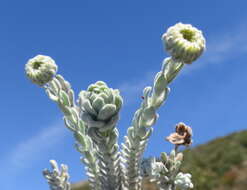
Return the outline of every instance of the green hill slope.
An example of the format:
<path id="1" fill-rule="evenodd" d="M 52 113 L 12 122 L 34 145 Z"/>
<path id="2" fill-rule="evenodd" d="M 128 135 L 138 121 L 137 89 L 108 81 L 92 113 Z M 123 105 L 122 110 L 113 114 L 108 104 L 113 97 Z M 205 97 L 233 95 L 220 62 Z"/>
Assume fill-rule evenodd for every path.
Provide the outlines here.
<path id="1" fill-rule="evenodd" d="M 184 164 L 182 170 L 192 173 L 193 178 L 193 182 L 196 190 L 218 190 L 222 189 L 226 190 L 230 189 L 239 190 L 246 190 L 247 188 L 247 131 L 241 131 L 222 138 L 219 138 L 209 142 L 209 143 L 199 146 L 193 149 L 184 151 Z"/>
<path id="2" fill-rule="evenodd" d="M 192 178 L 195 187 L 193 188 L 196 190 L 247 190 L 247 131 L 241 131 L 222 138 L 218 138 L 205 144 L 196 147 L 192 149 L 188 149 L 184 151 L 184 160 L 183 164 L 182 171 L 191 173 L 193 177 Z M 73 190 L 89 190 L 88 183 L 86 182 L 82 182 L 77 184 L 73 184 L 72 187 Z M 149 183 L 145 179 L 144 184 L 144 190 L 156 190 L 155 186 Z"/>

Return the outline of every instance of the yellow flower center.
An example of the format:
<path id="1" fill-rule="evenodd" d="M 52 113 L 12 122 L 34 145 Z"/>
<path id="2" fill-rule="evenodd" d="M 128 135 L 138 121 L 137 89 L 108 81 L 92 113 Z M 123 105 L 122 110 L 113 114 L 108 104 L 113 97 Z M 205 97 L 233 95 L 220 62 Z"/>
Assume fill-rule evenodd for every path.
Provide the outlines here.
<path id="1" fill-rule="evenodd" d="M 183 38 L 190 42 L 193 42 L 195 40 L 194 37 L 194 32 L 188 29 L 184 29 L 179 32 L 183 35 Z"/>
<path id="2" fill-rule="evenodd" d="M 43 63 L 41 62 L 34 62 L 33 65 L 33 69 L 34 69 L 38 70 L 39 68 Z"/>

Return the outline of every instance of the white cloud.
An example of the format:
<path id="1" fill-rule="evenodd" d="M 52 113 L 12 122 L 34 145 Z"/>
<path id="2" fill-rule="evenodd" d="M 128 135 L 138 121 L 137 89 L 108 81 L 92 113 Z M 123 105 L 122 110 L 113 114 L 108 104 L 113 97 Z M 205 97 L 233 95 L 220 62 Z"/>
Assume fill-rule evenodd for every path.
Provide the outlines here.
<path id="1" fill-rule="evenodd" d="M 4 160 L 1 164 L 3 166 L 0 168 L 7 167 L 8 167 L 9 172 L 13 173 L 26 168 L 34 163 L 36 159 L 42 156 L 42 154 L 50 148 L 59 143 L 65 136 L 67 131 L 64 126 L 62 122 L 58 122 L 55 124 L 53 124 L 49 127 L 44 128 L 44 129 L 35 135 L 17 144 L 15 148 L 11 150 L 9 154 L 8 153 Z"/>
<path id="2" fill-rule="evenodd" d="M 246 37 L 247 27 L 246 25 L 242 25 L 237 27 L 231 31 L 227 31 L 227 32 L 209 41 L 208 49 L 208 53 L 207 57 L 211 56 L 212 58 L 209 60 L 213 61 L 214 57 L 216 60 L 214 61 L 217 61 L 222 62 L 231 57 L 236 56 L 237 56 L 246 52 L 247 48 L 247 39 Z"/>

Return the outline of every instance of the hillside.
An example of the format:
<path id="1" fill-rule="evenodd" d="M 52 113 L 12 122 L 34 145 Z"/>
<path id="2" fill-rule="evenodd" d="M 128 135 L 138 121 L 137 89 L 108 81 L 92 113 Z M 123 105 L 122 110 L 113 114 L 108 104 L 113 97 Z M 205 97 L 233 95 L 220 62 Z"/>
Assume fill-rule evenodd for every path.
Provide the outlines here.
<path id="1" fill-rule="evenodd" d="M 247 131 L 241 131 L 222 138 L 218 138 L 204 145 L 199 146 L 190 150 L 186 150 L 184 153 L 184 164 L 182 170 L 191 172 L 193 177 L 193 182 L 196 190 L 226 190 L 230 189 L 239 190 L 246 190 L 247 184 Z"/>
<path id="2" fill-rule="evenodd" d="M 193 177 L 192 179 L 195 187 L 193 188 L 196 190 L 246 190 L 247 184 L 247 131 L 241 131 L 222 138 L 218 138 L 205 144 L 196 147 L 192 149 L 188 149 L 184 151 L 184 161 L 182 171 L 191 173 Z M 71 185 L 73 190 L 89 190 L 88 183 L 86 182 L 79 182 L 81 183 Z M 144 190 L 156 190 L 156 188 L 151 184 L 144 180 Z"/>

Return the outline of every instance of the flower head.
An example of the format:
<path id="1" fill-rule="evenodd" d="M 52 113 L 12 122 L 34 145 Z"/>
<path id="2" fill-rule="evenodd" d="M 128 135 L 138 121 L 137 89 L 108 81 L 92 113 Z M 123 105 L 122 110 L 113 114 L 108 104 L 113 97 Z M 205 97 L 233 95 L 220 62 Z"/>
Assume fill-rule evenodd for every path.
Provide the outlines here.
<path id="1" fill-rule="evenodd" d="M 201 55 L 205 48 L 205 40 L 201 31 L 189 24 L 187 24 L 177 23 L 177 24 L 169 28 L 168 28 L 167 32 L 163 34 L 162 39 L 164 43 L 166 50 L 170 53 L 173 58 L 188 64 L 192 63 L 194 61 Z"/>
<path id="2" fill-rule="evenodd" d="M 169 134 L 171 135 L 166 138 L 166 140 L 167 140 L 171 143 L 177 145 L 184 145 L 188 146 L 191 145 L 192 141 L 192 129 L 188 126 L 181 122 L 176 125 L 175 133 Z"/>
<path id="3" fill-rule="evenodd" d="M 34 83 L 40 86 L 42 86 L 51 81 L 56 73 L 57 71 L 57 65 L 56 65 L 54 60 L 51 57 L 42 55 L 38 55 L 33 58 L 29 59 L 26 65 L 25 66 L 25 71 L 28 78 Z"/>

